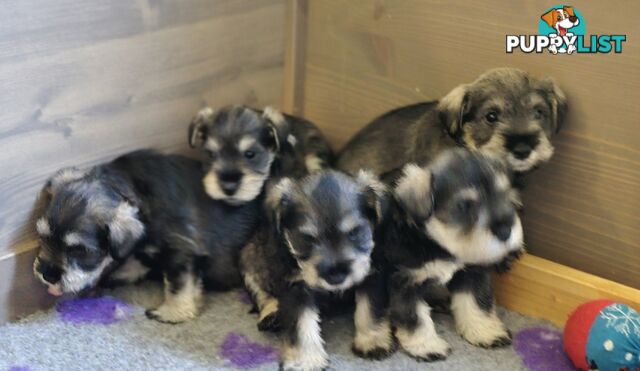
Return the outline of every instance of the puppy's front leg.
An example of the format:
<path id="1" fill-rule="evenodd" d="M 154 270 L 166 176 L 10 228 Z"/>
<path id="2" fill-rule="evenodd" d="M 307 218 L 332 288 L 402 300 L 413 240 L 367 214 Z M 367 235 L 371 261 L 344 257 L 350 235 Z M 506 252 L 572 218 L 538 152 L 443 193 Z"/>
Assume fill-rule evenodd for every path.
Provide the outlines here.
<path id="1" fill-rule="evenodd" d="M 390 323 L 387 312 L 388 308 L 388 297 L 385 280 L 380 274 L 374 273 L 368 277 L 357 290 L 356 295 L 356 308 L 354 318 L 355 328 L 356 332 L 352 348 L 353 353 L 363 358 L 378 359 L 386 358 L 394 352 L 394 340 Z"/>
<path id="2" fill-rule="evenodd" d="M 147 317 L 166 323 L 180 323 L 196 317 L 199 312 L 202 298 L 202 284 L 200 276 L 193 271 L 193 258 L 190 256 L 183 256 L 179 254 L 174 254 L 168 257 L 167 265 L 164 271 L 164 291 L 165 295 L 164 302 L 157 308 L 146 312 Z"/>
<path id="3" fill-rule="evenodd" d="M 395 274 L 392 278 L 390 305 L 390 314 L 392 322 L 396 329 L 396 336 L 402 348 L 411 356 L 421 361 L 431 362 L 445 359 L 450 354 L 450 345 L 437 334 L 433 321 L 430 316 L 430 306 L 422 299 L 420 287 L 412 284 L 399 274 Z"/>
<path id="4" fill-rule="evenodd" d="M 298 370 L 311 371 L 324 370 L 328 365 L 328 357 L 324 348 L 324 344 L 321 334 L 319 313 L 313 299 L 312 295 L 304 285 L 300 283 L 295 285 L 283 296 L 279 298 L 281 304 L 280 313 L 285 332 L 282 353 L 281 369 L 288 371 Z"/>
<path id="5" fill-rule="evenodd" d="M 451 295 L 451 308 L 455 319 L 457 331 L 471 344 L 483 347 L 498 347 L 511 344 L 511 334 L 498 317 L 495 308 L 490 275 L 488 271 L 471 269 L 457 272 L 448 285 Z"/>

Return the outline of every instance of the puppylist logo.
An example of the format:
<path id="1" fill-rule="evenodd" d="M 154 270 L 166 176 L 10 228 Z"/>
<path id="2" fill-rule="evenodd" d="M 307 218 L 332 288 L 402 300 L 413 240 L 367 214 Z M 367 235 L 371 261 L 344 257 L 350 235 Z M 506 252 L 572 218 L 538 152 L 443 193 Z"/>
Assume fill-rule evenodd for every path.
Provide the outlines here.
<path id="1" fill-rule="evenodd" d="M 550 8 L 540 16 L 538 31 L 540 35 L 506 35 L 506 53 L 512 53 L 516 48 L 525 53 L 541 53 L 547 50 L 553 54 L 596 53 L 622 53 L 622 43 L 626 41 L 626 35 L 586 35 L 585 21 L 579 11 L 571 6 L 561 5 Z"/>

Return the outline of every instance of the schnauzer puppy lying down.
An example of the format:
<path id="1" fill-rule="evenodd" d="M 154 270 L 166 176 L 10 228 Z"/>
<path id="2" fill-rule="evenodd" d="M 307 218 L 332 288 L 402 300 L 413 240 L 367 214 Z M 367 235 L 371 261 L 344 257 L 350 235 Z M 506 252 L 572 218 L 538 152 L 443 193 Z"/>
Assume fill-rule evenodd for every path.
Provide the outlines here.
<path id="1" fill-rule="evenodd" d="M 450 351 L 449 345 L 437 335 L 430 313 L 430 308 L 423 297 L 444 284 L 451 294 L 451 308 L 458 332 L 469 342 L 477 346 L 490 347 L 510 344 L 510 334 L 496 314 L 490 276 L 492 266 L 523 247 L 523 231 L 516 210 L 518 195 L 509 182 L 508 168 L 501 160 L 466 150 L 456 149 L 444 152 L 425 168 L 411 163 L 395 173 L 387 174 L 385 181 L 394 185 L 393 198 L 389 210 L 376 235 L 376 248 L 384 258 L 375 261 L 374 266 L 388 281 L 389 315 L 400 345 L 411 356 L 426 361 L 444 359 Z M 384 302 L 378 298 L 387 295 L 384 291 L 372 289 L 365 292 L 367 302 Z M 386 324 L 381 323 L 379 328 L 386 329 Z"/>
<path id="2" fill-rule="evenodd" d="M 239 204 L 255 199 L 262 191 L 264 183 L 270 178 L 285 176 L 297 178 L 330 166 L 333 161 L 333 152 L 320 131 L 311 123 L 306 120 L 283 114 L 269 107 L 261 111 L 243 106 L 227 106 L 215 112 L 210 108 L 202 109 L 191 122 L 189 134 L 189 142 L 192 148 L 196 148 L 209 157 L 205 160 L 207 172 L 203 180 L 207 194 L 214 199 L 224 201 L 230 204 Z"/>
<path id="3" fill-rule="evenodd" d="M 439 101 L 419 103 L 393 110 L 379 117 L 365 127 L 350 140 L 343 150 L 338 161 L 338 169 L 350 172 L 363 168 L 371 170 L 378 175 L 400 167 L 409 162 L 425 163 L 431 160 L 444 149 L 458 146 L 484 151 L 504 158 L 516 173 L 525 173 L 550 159 L 554 150 L 550 141 L 552 136 L 559 129 L 567 108 L 565 95 L 551 79 L 536 79 L 523 71 L 511 68 L 499 68 L 487 72 L 471 83 L 458 86 Z"/>
<path id="4" fill-rule="evenodd" d="M 238 206 L 232 206 L 208 197 L 202 184 L 204 173 L 200 162 L 180 156 L 168 156 L 149 151 L 138 151 L 120 157 L 109 163 L 84 170 L 72 168 L 62 170 L 52 177 L 45 188 L 48 199 L 44 214 L 36 223 L 42 247 L 34 264 L 35 275 L 48 286 L 50 294 L 78 293 L 96 286 L 102 278 L 131 282 L 142 278 L 152 267 L 161 270 L 164 278 L 165 300 L 157 309 L 147 311 L 148 316 L 163 322 L 176 323 L 191 319 L 198 314 L 202 287 L 222 289 L 241 285 L 241 278 L 237 263 L 239 252 L 254 232 L 260 212 L 260 200 Z"/>
<path id="5" fill-rule="evenodd" d="M 241 253 L 240 264 L 246 287 L 250 292 L 258 309 L 260 326 L 273 326 L 275 321 L 284 328 L 284 347 L 282 353 L 283 369 L 320 370 L 327 366 L 328 361 L 320 331 L 320 306 L 333 295 L 337 296 L 344 295 L 345 291 L 360 287 L 367 279 L 373 245 L 373 232 L 382 213 L 384 193 L 384 186 L 368 173 L 360 172 L 355 178 L 333 171 L 326 171 L 313 174 L 297 182 L 285 177 L 269 191 L 266 208 L 271 223 L 263 228 Z M 390 336 L 386 341 L 393 343 Z"/>

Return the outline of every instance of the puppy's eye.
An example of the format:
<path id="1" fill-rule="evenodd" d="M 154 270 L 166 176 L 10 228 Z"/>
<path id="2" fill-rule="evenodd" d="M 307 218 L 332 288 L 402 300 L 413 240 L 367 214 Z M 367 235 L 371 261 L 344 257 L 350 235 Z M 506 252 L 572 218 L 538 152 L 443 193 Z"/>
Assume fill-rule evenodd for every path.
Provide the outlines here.
<path id="1" fill-rule="evenodd" d="M 217 154 L 215 152 L 211 151 L 207 151 L 207 155 L 208 157 L 211 161 L 215 161 L 217 158 Z"/>
<path id="2" fill-rule="evenodd" d="M 348 237 L 350 241 L 355 242 L 359 240 L 362 236 L 364 232 L 364 227 L 360 226 L 357 226 L 349 231 L 348 233 Z"/>
<path id="3" fill-rule="evenodd" d="M 545 117 L 545 111 L 539 108 L 538 108 L 534 110 L 535 116 L 536 119 L 541 119 Z"/>
<path id="4" fill-rule="evenodd" d="M 494 111 L 490 111 L 492 112 L 487 113 L 485 117 L 486 120 L 490 123 L 494 123 L 498 121 L 498 113 Z"/>
<path id="5" fill-rule="evenodd" d="M 248 151 L 250 150 L 244 152 L 244 154 L 245 158 L 249 159 L 253 159 L 255 156 L 255 152 L 253 151 Z"/>
<path id="6" fill-rule="evenodd" d="M 473 200 L 469 199 L 464 199 L 466 200 L 461 200 L 456 203 L 456 207 L 459 212 L 463 214 L 467 214 L 471 212 L 473 210 L 475 203 Z"/>
<path id="7" fill-rule="evenodd" d="M 307 246 L 309 246 L 313 245 L 317 242 L 317 238 L 314 236 L 306 234 L 301 234 L 301 238 L 303 243 Z"/>

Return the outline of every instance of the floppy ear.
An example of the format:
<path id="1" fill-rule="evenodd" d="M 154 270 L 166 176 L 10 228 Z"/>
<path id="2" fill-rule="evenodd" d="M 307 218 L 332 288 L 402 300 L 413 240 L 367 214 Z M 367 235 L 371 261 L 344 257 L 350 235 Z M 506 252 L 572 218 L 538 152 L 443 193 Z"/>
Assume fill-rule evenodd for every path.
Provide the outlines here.
<path id="1" fill-rule="evenodd" d="M 566 95 L 552 78 L 544 78 L 543 82 L 546 86 L 546 90 L 550 100 L 551 109 L 552 129 L 555 133 L 558 133 L 565 119 L 568 108 Z"/>
<path id="2" fill-rule="evenodd" d="M 192 120 L 189 126 L 188 139 L 189 146 L 192 148 L 198 148 L 202 147 L 207 138 L 207 128 L 206 124 L 210 121 L 214 114 L 214 111 L 210 107 L 202 108 Z"/>
<path id="3" fill-rule="evenodd" d="M 408 212 L 414 219 L 421 220 L 427 219 L 431 216 L 433 208 L 433 203 L 432 174 L 428 169 L 419 167 L 415 164 L 408 164 L 403 169 L 403 174 L 398 180 L 394 190 L 395 196 L 402 208 Z"/>
<path id="4" fill-rule="evenodd" d="M 541 16 L 541 19 L 551 27 L 553 28 L 555 23 L 556 17 L 555 13 L 556 11 L 555 9 L 551 9 L 546 13 Z"/>
<path id="5" fill-rule="evenodd" d="M 438 116 L 443 126 L 452 137 L 459 137 L 463 122 L 463 117 L 467 110 L 468 96 L 467 92 L 469 85 L 467 84 L 462 84 L 455 88 L 439 101 L 437 108 Z"/>
<path id="6" fill-rule="evenodd" d="M 388 208 L 388 193 L 385 186 L 372 172 L 360 169 L 358 172 L 355 179 L 361 188 L 362 202 L 366 216 L 371 220 L 374 225 L 378 224 L 383 220 Z"/>
<path id="7" fill-rule="evenodd" d="M 574 10 L 573 6 L 564 6 L 563 9 L 565 12 L 566 10 L 569 15 L 570 16 L 575 16 Z"/>
<path id="8" fill-rule="evenodd" d="M 116 209 L 111 219 L 107 224 L 105 228 L 106 236 L 108 240 L 110 254 L 116 260 L 120 260 L 126 258 L 131 252 L 133 248 L 139 240 L 144 234 L 144 225 L 140 220 L 138 216 L 139 208 L 126 201 L 122 201 Z"/>
<path id="9" fill-rule="evenodd" d="M 275 229 L 279 234 L 281 232 L 283 221 L 287 216 L 292 207 L 293 202 L 292 197 L 295 185 L 292 179 L 288 178 L 281 178 L 274 186 L 269 189 L 266 201 L 267 216 L 271 219 L 270 222 Z"/>
<path id="10" fill-rule="evenodd" d="M 267 122 L 270 137 L 273 139 L 275 151 L 279 152 L 282 147 L 287 140 L 287 138 L 290 132 L 290 125 L 288 121 L 284 115 L 279 111 L 269 106 L 264 108 L 262 115 L 263 119 Z"/>
<path id="11" fill-rule="evenodd" d="M 50 178 L 47 181 L 44 188 L 44 192 L 50 197 L 54 195 L 65 185 L 77 180 L 82 179 L 88 172 L 80 169 L 76 167 L 68 167 L 59 170 Z"/>

